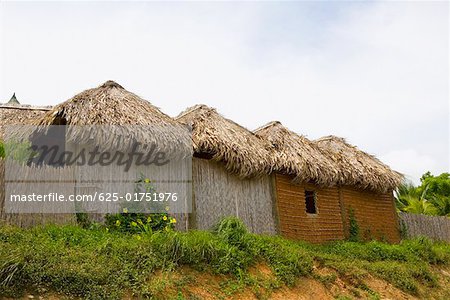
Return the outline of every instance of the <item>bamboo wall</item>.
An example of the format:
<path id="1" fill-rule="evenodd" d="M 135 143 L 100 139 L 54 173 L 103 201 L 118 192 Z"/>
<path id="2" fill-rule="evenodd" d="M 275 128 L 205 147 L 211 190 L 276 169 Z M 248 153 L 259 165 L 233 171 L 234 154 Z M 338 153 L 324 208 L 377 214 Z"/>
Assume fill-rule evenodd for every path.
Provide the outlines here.
<path id="1" fill-rule="evenodd" d="M 41 224 L 52 223 L 61 224 L 74 223 L 75 219 L 73 214 L 63 213 L 59 213 L 58 209 L 61 208 L 56 204 L 52 206 L 54 213 L 8 213 L 5 209 L 6 194 L 5 183 L 5 161 L 0 159 L 0 222 L 23 227 L 28 227 Z M 67 180 L 70 176 L 70 171 L 66 168 L 50 168 L 48 167 L 36 172 L 36 167 L 19 166 L 7 169 L 9 170 L 8 179 L 15 179 L 16 175 L 21 177 L 24 175 L 29 180 L 41 180 L 42 178 L 46 178 L 56 180 Z M 42 194 L 50 193 L 47 187 L 43 185 L 36 185 L 31 182 L 26 184 L 21 184 L 20 192 Z M 67 185 L 60 185 L 60 190 L 54 190 L 53 192 L 63 193 L 67 192 Z M 15 188 L 14 184 L 10 184 L 9 189 L 14 190 Z M 36 205 L 42 205 L 39 203 L 34 203 L 29 206 Z"/>
<path id="2" fill-rule="evenodd" d="M 398 218 L 394 204 L 394 200 L 392 191 L 387 193 L 381 194 L 368 191 L 363 191 L 350 187 L 341 187 L 344 222 L 344 228 L 348 229 L 349 225 L 349 212 L 351 208 L 354 212 L 354 215 L 358 225 L 361 238 L 369 240 L 374 238 L 395 243 L 400 241 L 400 235 Z M 346 235 L 348 236 L 348 230 L 345 230 Z"/>
<path id="3" fill-rule="evenodd" d="M 189 210 L 187 197 L 191 196 L 192 163 L 191 159 L 169 159 L 169 163 L 162 166 L 150 165 L 140 165 L 132 164 L 129 170 L 116 163 L 104 166 L 92 166 L 86 165 L 74 167 L 76 183 L 75 193 L 81 195 L 92 194 L 96 192 L 111 193 L 117 193 L 122 196 L 128 193 L 135 193 L 136 181 L 142 176 L 152 181 L 147 185 L 151 185 L 156 193 L 178 193 L 178 201 L 169 201 L 155 204 L 162 204 L 152 208 L 147 201 L 141 203 L 147 207 L 147 211 L 160 212 L 166 212 L 165 207 L 169 208 L 168 213 L 184 212 Z M 127 201 L 124 199 L 116 203 L 100 203 L 84 204 L 83 209 L 87 212 L 93 214 L 102 214 L 114 212 L 121 212 L 121 207 L 127 207 Z M 72 144 L 67 144 L 66 148 L 78 154 L 80 150 L 93 151 L 92 147 L 86 146 L 78 147 Z M 138 202 L 129 201 L 130 207 Z"/>
<path id="4" fill-rule="evenodd" d="M 179 196 L 177 203 L 171 202 L 164 203 L 163 210 L 168 207 L 174 211 L 188 211 L 186 196 L 191 196 L 191 181 L 185 184 L 177 182 L 190 179 L 191 165 L 188 161 L 186 169 L 178 166 L 156 167 L 150 168 L 136 167 L 125 173 L 122 166 L 112 166 L 99 168 L 87 167 L 70 167 L 56 168 L 48 166 L 36 166 L 16 165 L 8 167 L 8 178 L 5 178 L 5 161 L 0 160 L 0 221 L 19 226 L 24 227 L 47 223 L 74 223 L 75 203 L 67 202 L 31 202 L 14 204 L 16 209 L 22 213 L 6 213 L 5 206 L 6 189 L 5 180 L 28 180 L 24 183 L 8 183 L 8 193 L 17 194 L 28 194 L 45 195 L 49 193 L 56 193 L 67 196 L 71 194 L 80 195 L 92 195 L 96 192 L 101 193 L 117 192 L 121 195 L 126 192 L 134 193 L 135 182 L 142 173 L 152 179 L 152 185 L 156 188 L 156 192 L 169 191 L 177 192 Z M 77 202 L 78 207 L 87 212 L 97 221 L 103 221 L 103 215 L 108 212 L 117 211 L 119 203 L 109 202 Z M 184 226 L 184 214 L 174 214 L 181 219 L 177 226 Z"/>
<path id="5" fill-rule="evenodd" d="M 272 200 L 273 196 L 271 180 L 270 176 L 264 176 L 259 178 L 247 179 L 241 179 L 234 175 L 227 172 L 221 164 L 208 160 L 194 158 L 193 163 L 193 191 L 194 211 L 190 218 L 189 228 L 208 229 L 223 217 L 230 216 L 236 216 L 242 220 L 247 226 L 251 232 L 257 233 L 276 234 L 276 229 L 273 203 Z"/>
<path id="6" fill-rule="evenodd" d="M 276 179 L 277 203 L 279 217 L 280 229 L 281 234 L 288 238 L 305 240 L 309 242 L 318 243 L 336 240 L 340 240 L 344 238 L 343 225 L 339 200 L 339 189 L 335 187 L 333 188 L 320 188 L 314 185 L 308 184 L 294 184 L 288 176 L 277 174 Z M 316 191 L 317 195 L 316 200 L 317 214 L 307 214 L 305 203 L 305 189 Z"/>
<path id="7" fill-rule="evenodd" d="M 443 216 L 429 216 L 418 214 L 412 214 L 400 212 L 399 215 L 402 227 L 402 230 L 406 230 L 405 234 L 407 238 L 412 238 L 421 236 L 425 236 L 431 238 L 435 240 L 440 240 L 450 242 L 450 218 Z"/>

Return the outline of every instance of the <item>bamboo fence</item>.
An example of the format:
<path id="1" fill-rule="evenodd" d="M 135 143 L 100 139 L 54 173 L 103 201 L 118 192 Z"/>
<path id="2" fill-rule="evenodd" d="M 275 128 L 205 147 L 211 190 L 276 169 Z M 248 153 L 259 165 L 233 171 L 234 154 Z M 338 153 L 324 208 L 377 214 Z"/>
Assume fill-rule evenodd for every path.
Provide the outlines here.
<path id="1" fill-rule="evenodd" d="M 450 242 L 450 218 L 443 216 L 429 216 L 418 214 L 413 214 L 401 212 L 400 211 L 399 216 L 401 224 L 401 228 L 405 231 L 406 238 L 411 238 L 421 236 L 425 236 L 437 240 L 445 241 Z"/>

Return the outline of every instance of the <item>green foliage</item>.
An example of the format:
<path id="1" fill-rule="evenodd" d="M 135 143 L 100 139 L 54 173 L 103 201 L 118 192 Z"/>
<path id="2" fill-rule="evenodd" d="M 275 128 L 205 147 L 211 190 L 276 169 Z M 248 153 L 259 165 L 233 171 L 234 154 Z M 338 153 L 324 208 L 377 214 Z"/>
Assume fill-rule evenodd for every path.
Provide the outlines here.
<path id="1" fill-rule="evenodd" d="M 408 238 L 408 227 L 406 223 L 405 224 L 404 220 L 398 220 L 400 221 L 399 228 L 400 234 L 400 238 L 403 240 Z"/>
<path id="2" fill-rule="evenodd" d="M 242 228 L 227 225 L 235 222 L 230 220 L 222 222 L 222 230 L 216 232 L 200 231 L 192 231 L 185 233 L 173 231 L 162 231 L 132 236 L 102 229 L 88 230 L 72 226 L 48 226 L 27 230 L 8 227 L 0 228 L 0 283 L 0 295 L 16 295 L 22 293 L 28 285 L 41 286 L 69 295 L 91 299 L 120 299 L 123 289 L 131 290 L 134 294 L 143 297 L 152 296 L 146 294 L 146 283 L 156 269 L 170 270 L 181 265 L 188 265 L 196 269 L 222 274 L 230 274 L 242 279 L 248 267 L 260 260 L 266 260 L 280 278 L 291 284 L 297 275 L 304 275 L 312 270 L 312 259 L 295 243 L 276 238 L 255 236 L 247 233 L 242 235 Z M 236 228 L 237 232 L 233 232 L 232 228 Z"/>
<path id="3" fill-rule="evenodd" d="M 287 240 L 280 237 L 250 234 L 242 223 L 234 218 L 226 218 L 216 225 L 214 231 L 200 231 L 178 232 L 171 230 L 154 231 L 150 234 L 131 235 L 109 230 L 104 227 L 86 229 L 76 226 L 60 226 L 50 225 L 28 229 L 23 229 L 5 226 L 0 228 L 0 297 L 21 296 L 29 287 L 43 288 L 70 296 L 86 299 L 121 299 L 125 290 L 137 298 L 155 298 L 154 292 L 149 283 L 157 270 L 169 271 L 182 266 L 189 266 L 197 270 L 232 276 L 236 284 L 234 290 L 243 284 L 252 284 L 248 268 L 264 261 L 282 283 L 293 284 L 299 276 L 319 276 L 314 273 L 313 263 L 330 268 L 357 282 L 368 273 L 381 278 L 410 293 L 418 293 L 418 284 L 436 285 L 436 279 L 431 272 L 431 265 L 450 266 L 450 244 L 437 243 L 425 238 L 404 241 L 396 246 L 374 241 L 368 243 L 350 242 L 338 242 L 326 245 L 313 245 L 301 242 Z M 336 276 L 320 277 L 324 283 L 332 282 Z M 155 283 L 163 291 L 164 286 Z M 363 286 L 358 288 L 365 291 Z"/>
<path id="4" fill-rule="evenodd" d="M 354 211 L 351 207 L 349 210 L 349 241 L 351 241 L 355 242 L 360 240 L 360 229 L 355 216 L 354 213 Z"/>
<path id="5" fill-rule="evenodd" d="M 414 199 L 414 198 L 408 200 L 408 205 L 402 210 L 405 212 L 417 214 L 433 215 L 437 215 L 437 210 L 435 206 L 429 201 L 425 199 Z"/>
<path id="6" fill-rule="evenodd" d="M 3 142 L 0 141 L 0 158 L 5 158 L 5 150 Z"/>
<path id="7" fill-rule="evenodd" d="M 213 228 L 213 232 L 222 238 L 223 240 L 232 245 L 238 246 L 242 245 L 244 241 L 244 237 L 245 237 L 247 233 L 247 229 L 244 223 L 239 219 L 235 217 L 226 217 L 219 221 Z"/>
<path id="8" fill-rule="evenodd" d="M 296 278 L 311 273 L 313 267 L 312 256 L 300 245 L 279 237 L 257 236 L 253 236 L 253 251 L 254 255 L 260 254 L 268 263 L 272 268 L 276 276 L 282 279 L 286 284 L 290 285 L 294 283 Z"/>
<path id="9" fill-rule="evenodd" d="M 427 189 L 426 188 L 422 190 L 409 183 L 405 183 L 399 187 L 396 193 L 396 202 L 397 208 L 401 211 L 412 213 L 433 215 L 435 212 L 435 208 L 426 198 Z"/>
<path id="10" fill-rule="evenodd" d="M 450 245 L 442 242 L 436 242 L 424 237 L 403 241 L 399 244 L 388 244 L 377 241 L 373 241 L 366 243 L 342 242 L 338 242 L 326 245 L 320 247 L 328 253 L 351 259 L 357 259 L 371 262 L 378 261 L 417 262 L 425 262 L 436 265 L 441 264 L 450 264 Z"/>
<path id="11" fill-rule="evenodd" d="M 428 172 L 422 176 L 421 180 L 421 184 L 418 188 L 419 191 L 425 190 L 425 188 L 428 189 L 428 195 L 437 195 L 450 196 L 450 173 L 443 173 L 438 176 L 434 176 L 429 172 Z"/>
<path id="12" fill-rule="evenodd" d="M 144 213 L 151 210 L 161 211 L 163 203 L 154 201 L 130 201 L 122 204 L 122 213 L 112 214 L 107 214 L 105 217 L 105 224 L 108 230 L 134 234 L 143 233 L 151 233 L 155 231 L 166 230 L 173 230 L 176 222 L 176 218 L 170 217 L 168 213 Z M 150 179 L 146 177 L 141 173 L 135 184 L 134 193 L 146 193 L 153 194 L 156 190 L 152 184 Z M 170 207 L 166 207 L 165 210 L 168 211 Z"/>
<path id="13" fill-rule="evenodd" d="M 175 218 L 171 217 L 166 213 L 142 214 L 144 213 L 127 213 L 126 209 L 124 213 L 116 214 L 107 214 L 105 217 L 105 224 L 108 230 L 114 231 L 118 231 L 124 233 L 130 233 L 134 234 L 141 233 L 152 233 L 153 231 L 168 230 L 173 229 L 176 222 Z"/>
<path id="14" fill-rule="evenodd" d="M 396 192 L 396 205 L 398 210 L 410 213 L 413 213 L 429 215 L 450 216 L 450 173 L 443 173 L 438 176 L 433 176 L 429 171 L 421 177 L 421 185 L 417 187 L 411 184 L 406 183 L 399 187 Z"/>
<path id="15" fill-rule="evenodd" d="M 27 142 L 8 141 L 7 143 L 0 142 L 0 158 L 4 158 L 8 157 L 10 159 L 20 162 L 26 162 L 31 158 L 33 158 L 36 154 L 32 151 L 31 147 L 31 143 Z"/>
<path id="16" fill-rule="evenodd" d="M 430 201 L 433 206 L 434 206 L 435 210 L 435 214 L 441 216 L 446 216 L 450 217 L 450 196 L 438 195 L 432 195 Z"/>
<path id="17" fill-rule="evenodd" d="M 76 216 L 76 220 L 78 225 L 79 225 L 83 228 L 87 229 L 91 227 L 92 223 L 92 222 L 90 219 L 88 214 L 84 212 L 79 212 L 75 214 Z"/>
<path id="18" fill-rule="evenodd" d="M 395 286 L 407 292 L 414 294 L 418 294 L 418 284 L 423 284 L 431 286 L 436 286 L 438 282 L 428 266 L 433 265 L 443 265 L 448 266 L 450 263 L 450 245 L 446 243 L 435 242 L 426 238 L 416 238 L 418 239 L 406 240 L 397 245 L 391 245 L 375 241 L 367 243 L 341 242 L 320 246 L 322 251 L 317 251 L 317 255 L 315 259 L 321 261 L 324 265 L 335 269 L 342 275 L 351 277 L 358 281 L 365 274 L 360 271 L 362 270 L 366 271 L 391 283 Z"/>
<path id="19" fill-rule="evenodd" d="M 420 237 L 415 239 L 402 241 L 401 245 L 402 249 L 414 257 L 418 257 L 420 260 L 425 261 L 431 264 L 436 264 L 434 265 L 442 264 L 442 265 L 450 263 L 450 250 L 449 245 L 443 242 L 435 242 L 428 238 L 424 237 Z"/>

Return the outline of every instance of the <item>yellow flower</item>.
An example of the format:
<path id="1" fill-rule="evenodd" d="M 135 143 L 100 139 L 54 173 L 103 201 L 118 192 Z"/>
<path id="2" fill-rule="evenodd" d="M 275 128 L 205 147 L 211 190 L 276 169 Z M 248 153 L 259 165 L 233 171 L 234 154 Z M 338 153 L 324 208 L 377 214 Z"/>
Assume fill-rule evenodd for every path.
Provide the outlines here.
<path id="1" fill-rule="evenodd" d="M 123 213 L 128 213 L 128 209 L 127 208 L 123 208 Z"/>
<path id="2" fill-rule="evenodd" d="M 143 181 L 146 183 L 150 183 L 151 181 L 151 180 L 147 178 Z"/>
<path id="3" fill-rule="evenodd" d="M 120 220 L 117 220 L 115 224 L 116 226 L 120 226 L 121 224 Z"/>
<path id="4" fill-rule="evenodd" d="M 167 216 L 163 216 L 163 220 L 166 221 L 168 219 Z"/>
<path id="5" fill-rule="evenodd" d="M 171 223 L 176 223 L 177 222 L 175 218 L 172 218 L 170 222 Z"/>
<path id="6" fill-rule="evenodd" d="M 169 211 L 170 209 L 169 205 L 168 207 L 167 205 L 165 208 L 166 211 Z"/>
<path id="7" fill-rule="evenodd" d="M 138 226 L 137 225 L 137 223 L 133 221 L 132 223 L 131 221 L 131 226 L 134 227 Z"/>

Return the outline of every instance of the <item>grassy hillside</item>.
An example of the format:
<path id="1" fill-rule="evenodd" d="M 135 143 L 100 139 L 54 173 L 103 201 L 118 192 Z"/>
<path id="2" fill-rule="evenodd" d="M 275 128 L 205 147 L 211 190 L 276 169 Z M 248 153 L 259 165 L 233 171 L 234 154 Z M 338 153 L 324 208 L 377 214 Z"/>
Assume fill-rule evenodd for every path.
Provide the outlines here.
<path id="1" fill-rule="evenodd" d="M 21 297 L 27 293 L 43 295 L 50 294 L 58 298 L 66 296 L 94 299 L 149 298 L 159 299 L 246 298 L 275 298 L 280 293 L 298 294 L 299 285 L 306 280 L 319 284 L 329 296 L 344 299 L 355 297 L 370 297 L 376 300 L 387 286 L 407 296 L 450 298 L 450 245 L 432 242 L 427 239 L 407 240 L 398 245 L 390 245 L 378 242 L 361 243 L 355 242 L 342 242 L 325 245 L 316 245 L 286 240 L 282 238 L 249 234 L 238 220 L 228 219 L 213 231 L 193 231 L 185 233 L 166 230 L 149 234 L 127 234 L 108 231 L 104 228 L 86 229 L 75 226 L 49 226 L 27 229 L 0 226 L 0 297 Z M 386 285 L 378 290 L 374 282 L 381 282 Z"/>

